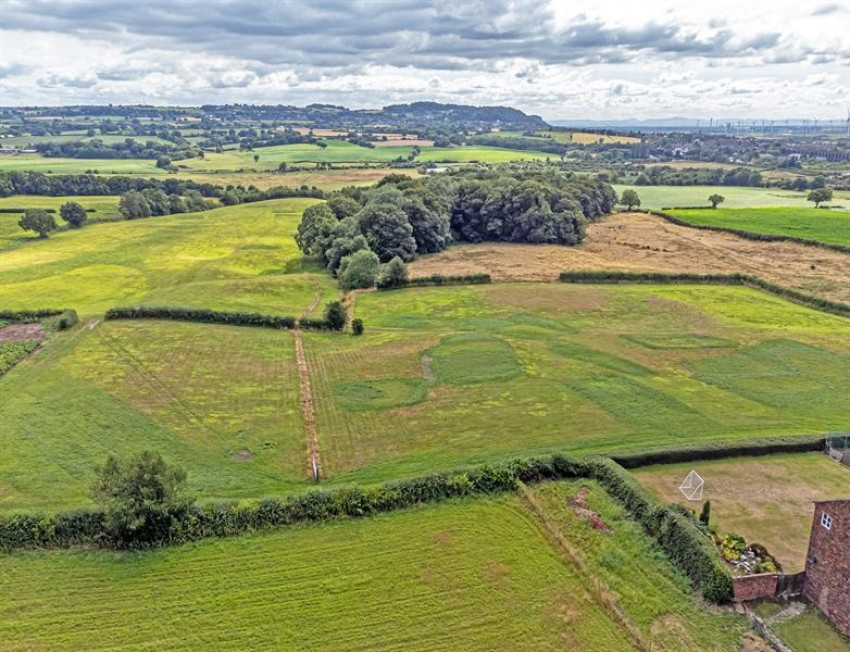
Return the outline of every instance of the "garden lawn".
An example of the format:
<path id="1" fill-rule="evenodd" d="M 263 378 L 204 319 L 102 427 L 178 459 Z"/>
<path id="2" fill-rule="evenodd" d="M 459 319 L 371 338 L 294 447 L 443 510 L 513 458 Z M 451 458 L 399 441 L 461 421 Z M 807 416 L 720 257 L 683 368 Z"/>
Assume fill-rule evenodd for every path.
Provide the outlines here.
<path id="1" fill-rule="evenodd" d="M 733 532 L 743 535 L 748 542 L 764 544 L 788 573 L 803 571 L 812 523 L 813 501 L 850 497 L 850 469 L 837 464 L 821 453 L 808 453 L 732 459 L 648 467 L 634 472 L 638 480 L 665 502 L 674 501 L 699 511 L 701 501 L 688 502 L 677 488 L 692 468 L 706 480 L 702 499 L 711 501 L 711 522 L 721 536 Z"/>
<path id="2" fill-rule="evenodd" d="M 771 628 L 776 634 L 796 652 L 850 652 L 850 641 L 835 629 L 815 607 L 809 606 L 801 615 L 777 624 Z"/>
<path id="3" fill-rule="evenodd" d="M 2 649 L 101 650 L 182 650 L 186 649 L 398 651 L 561 650 L 586 651 L 634 649 L 623 630 L 589 594 L 575 570 L 554 550 L 515 496 L 501 499 L 461 502 L 271 534 L 209 541 L 168 550 L 131 554 L 96 552 L 37 552 L 0 556 L 0 642 Z"/>
<path id="4" fill-rule="evenodd" d="M 0 511 L 18 508 L 53 510 L 87 504 L 95 468 L 111 453 L 124 456 L 143 450 L 154 450 L 188 470 L 191 491 L 203 499 L 270 495 L 304 484 L 308 468 L 292 335 L 271 329 L 141 320 L 104 322 L 91 329 L 85 327 L 48 339 L 41 350 L 0 378 L 0 492 Z"/>
<path id="5" fill-rule="evenodd" d="M 81 315 L 93 315 L 118 305 L 157 304 L 169 303 L 224 310 L 245 310 L 283 315 L 300 315 L 320 291 L 322 300 L 335 299 L 336 292 L 332 278 L 314 267 L 303 265 L 294 237 L 302 210 L 316 200 L 288 199 L 224 207 L 204 212 L 157 217 L 97 225 L 56 233 L 47 240 L 34 241 L 0 255 L 0 309 L 29 309 L 47 307 L 75 308 Z"/>
<path id="6" fill-rule="evenodd" d="M 512 456 L 559 450 L 573 455 L 697 444 L 712 441 L 826 432 L 843 429 L 850 417 L 850 399 L 843 390 L 850 381 L 850 321 L 804 308 L 748 288 L 711 286 L 589 286 L 558 284 L 503 284 L 497 285 L 410 289 L 359 294 L 355 312 L 366 324 L 366 334 L 356 339 L 316 333 L 305 333 L 324 469 L 333 481 L 373 481 Z"/>
<path id="7" fill-rule="evenodd" d="M 850 211 L 834 211 L 810 208 L 775 208 L 750 208 L 703 210 L 676 210 L 671 212 L 674 216 L 696 226 L 714 226 L 751 232 L 760 234 L 786 236 L 824 243 L 850 246 Z"/>

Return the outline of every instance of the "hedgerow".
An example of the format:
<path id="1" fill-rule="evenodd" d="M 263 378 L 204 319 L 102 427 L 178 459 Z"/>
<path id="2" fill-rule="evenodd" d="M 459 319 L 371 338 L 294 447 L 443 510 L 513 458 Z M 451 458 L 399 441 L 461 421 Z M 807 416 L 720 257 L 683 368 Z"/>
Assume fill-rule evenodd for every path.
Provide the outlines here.
<path id="1" fill-rule="evenodd" d="M 311 330 L 338 330 L 325 319 L 300 319 L 290 316 L 275 316 L 256 313 L 233 312 L 177 307 L 165 307 L 141 306 L 139 307 L 118 307 L 110 309 L 106 312 L 104 318 L 108 320 L 123 319 L 161 319 L 194 322 L 210 324 L 222 324 L 273 328 L 282 329 L 292 329 L 298 327 Z"/>
<path id="2" fill-rule="evenodd" d="M 461 275 L 447 275 L 435 274 L 428 276 L 409 279 L 403 284 L 387 287 L 378 287 L 379 290 L 389 290 L 407 287 L 443 286 L 458 285 L 490 284 L 493 280 L 489 274 L 481 274 Z"/>
<path id="3" fill-rule="evenodd" d="M 36 309 L 38 310 L 8 311 L 0 311 L 0 321 L 10 323 L 31 323 L 47 317 L 51 317 L 62 314 L 65 310 L 55 309 Z"/>

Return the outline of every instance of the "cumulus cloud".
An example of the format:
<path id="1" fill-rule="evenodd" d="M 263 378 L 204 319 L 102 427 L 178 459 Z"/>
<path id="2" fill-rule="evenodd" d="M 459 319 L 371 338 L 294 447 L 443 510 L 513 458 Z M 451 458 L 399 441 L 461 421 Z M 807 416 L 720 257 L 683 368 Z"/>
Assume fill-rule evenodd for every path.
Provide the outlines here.
<path id="1" fill-rule="evenodd" d="M 505 103 L 556 118 L 560 110 L 579 115 L 593 98 L 614 113 L 641 92 L 656 99 L 628 111 L 690 110 L 699 84 L 710 90 L 719 73 L 736 75 L 740 92 L 717 94 L 739 98 L 741 111 L 772 106 L 770 84 L 751 91 L 747 80 L 770 64 L 775 83 L 815 71 L 837 74 L 837 85 L 847 87 L 850 37 L 831 32 L 834 43 L 823 45 L 824 29 L 842 7 L 839 3 L 822 4 L 813 10 L 790 0 L 716 0 L 709 6 L 657 0 L 626 5 L 616 0 L 392 0 L 311 0 L 272 2 L 253 0 L 149 0 L 138 2 L 0 0 L 4 15 L 0 31 L 4 60 L 0 67 L 4 103 L 25 104 L 64 101 L 170 102 L 179 103 L 284 101 L 291 103 L 318 101 L 370 106 L 424 98 L 485 104 Z M 713 110 L 711 95 L 702 99 L 706 110 Z M 799 111 L 804 111 L 806 98 L 798 99 Z M 581 82 L 584 96 L 571 86 Z"/>

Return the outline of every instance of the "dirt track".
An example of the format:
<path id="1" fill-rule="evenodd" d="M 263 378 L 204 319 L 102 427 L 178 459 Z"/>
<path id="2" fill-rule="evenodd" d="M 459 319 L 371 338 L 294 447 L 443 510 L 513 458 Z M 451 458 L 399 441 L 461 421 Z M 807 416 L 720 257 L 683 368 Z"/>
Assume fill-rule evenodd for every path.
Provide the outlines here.
<path id="1" fill-rule="evenodd" d="M 792 243 L 751 241 L 729 234 L 681 227 L 642 213 L 620 213 L 589 226 L 586 241 L 577 247 L 491 243 L 455 246 L 439 254 L 424 257 L 411 264 L 411 276 L 416 277 L 439 273 L 448 275 L 478 273 L 490 273 L 494 280 L 554 280 L 560 272 L 574 270 L 597 270 L 711 273 L 749 273 L 778 284 L 835 300 L 850 302 L 850 255 L 820 248 Z"/>

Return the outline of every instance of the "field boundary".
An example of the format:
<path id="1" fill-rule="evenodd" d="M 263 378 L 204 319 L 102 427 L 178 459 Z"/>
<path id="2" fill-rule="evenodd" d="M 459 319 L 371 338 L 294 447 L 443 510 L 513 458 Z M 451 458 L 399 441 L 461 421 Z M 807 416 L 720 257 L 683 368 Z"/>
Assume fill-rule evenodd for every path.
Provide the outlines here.
<path id="1" fill-rule="evenodd" d="M 811 295 L 769 282 L 757 276 L 737 273 L 733 274 L 704 274 L 688 273 L 674 274 L 670 273 L 603 271 L 573 271 L 561 273 L 558 280 L 565 283 L 612 284 L 626 283 L 643 284 L 693 284 L 743 286 L 759 290 L 802 306 L 843 317 L 850 317 L 850 304 L 834 301 Z"/>
<path id="2" fill-rule="evenodd" d="M 109 309 L 104 316 L 104 320 L 129 319 L 159 319 L 210 324 L 218 324 L 272 328 L 286 330 L 305 329 L 335 331 L 324 319 L 300 319 L 290 316 L 279 316 L 254 313 L 230 312 L 182 307 L 156 306 L 140 306 L 138 307 L 118 307 Z"/>
<path id="3" fill-rule="evenodd" d="M 775 234 L 762 234 L 735 228 L 712 225 L 702 225 L 693 223 L 666 212 L 649 210 L 648 213 L 676 225 L 693 229 L 729 233 L 749 240 L 771 242 L 789 242 L 827 249 L 844 253 L 850 253 L 850 246 L 787 235 Z M 710 207 L 700 207 L 700 210 L 704 208 L 711 210 Z"/>

